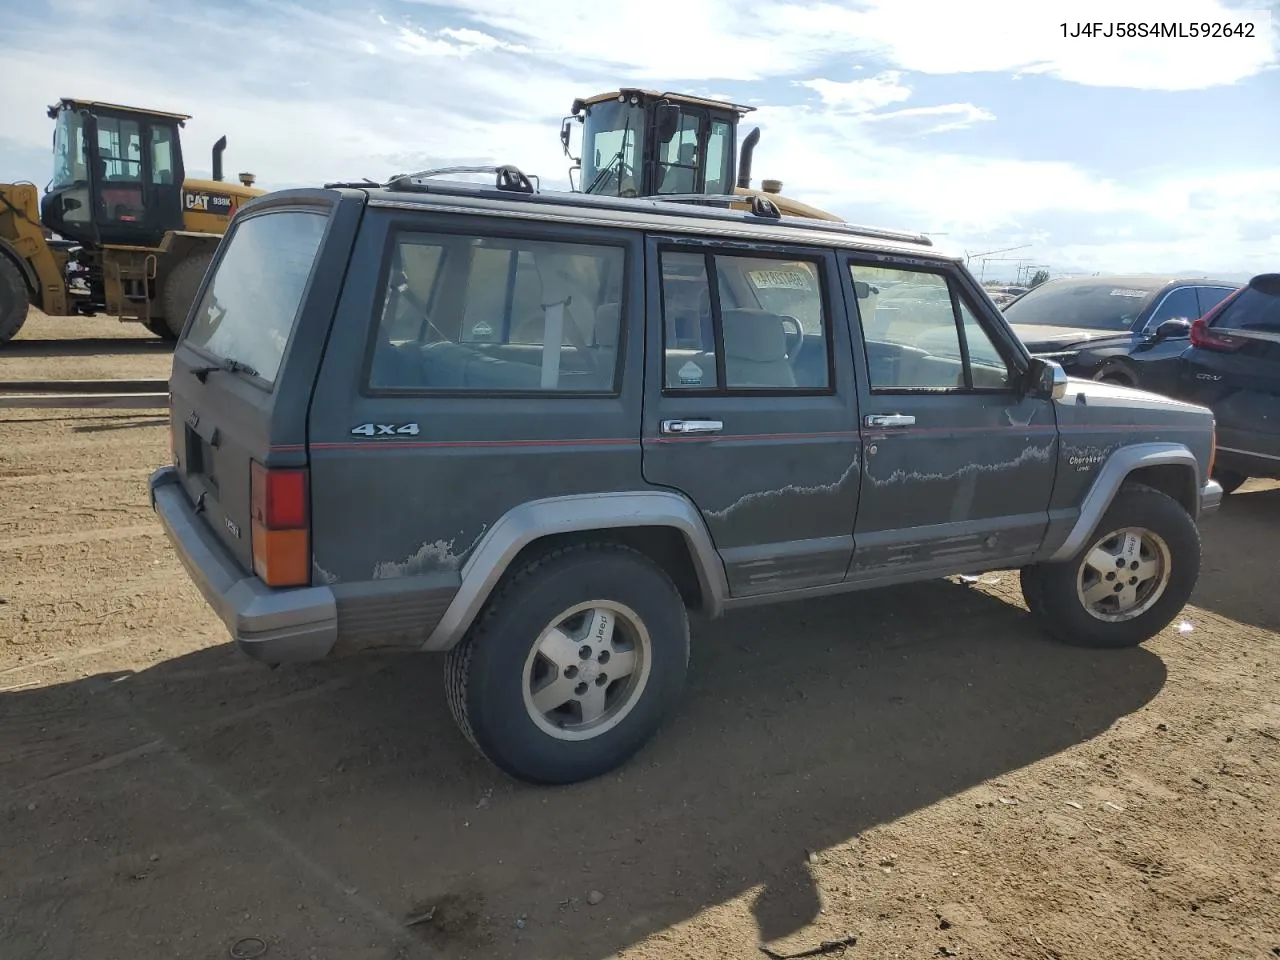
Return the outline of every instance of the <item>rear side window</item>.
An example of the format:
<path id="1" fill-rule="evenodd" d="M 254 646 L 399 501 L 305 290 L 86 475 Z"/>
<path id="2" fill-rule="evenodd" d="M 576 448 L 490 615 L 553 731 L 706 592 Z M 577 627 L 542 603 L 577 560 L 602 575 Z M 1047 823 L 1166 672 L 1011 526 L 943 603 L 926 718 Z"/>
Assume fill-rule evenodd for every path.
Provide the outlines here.
<path id="1" fill-rule="evenodd" d="M 236 224 L 214 274 L 198 304 L 184 342 L 219 359 L 242 362 L 269 385 L 273 385 L 294 325 L 328 219 L 321 213 L 290 211 L 253 216 Z"/>
<path id="2" fill-rule="evenodd" d="M 1280 274 L 1273 277 L 1252 280 L 1250 285 L 1224 307 L 1211 323 L 1212 327 L 1227 330 L 1247 330 L 1280 333 Z"/>
<path id="3" fill-rule="evenodd" d="M 626 250 L 608 245 L 407 232 L 397 236 L 376 330 L 368 387 L 385 392 L 578 393 L 615 393 L 622 319 L 621 301 Z"/>

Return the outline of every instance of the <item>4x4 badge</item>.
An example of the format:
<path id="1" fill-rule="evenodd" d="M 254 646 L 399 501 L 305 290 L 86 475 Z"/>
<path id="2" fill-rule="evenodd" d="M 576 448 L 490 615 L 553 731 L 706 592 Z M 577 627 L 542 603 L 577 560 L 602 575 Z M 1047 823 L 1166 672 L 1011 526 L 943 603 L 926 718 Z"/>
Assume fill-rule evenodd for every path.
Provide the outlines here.
<path id="1" fill-rule="evenodd" d="M 350 434 L 367 437 L 404 435 L 415 436 L 419 434 L 419 424 L 414 422 L 399 424 L 384 424 L 366 423 L 351 429 Z"/>

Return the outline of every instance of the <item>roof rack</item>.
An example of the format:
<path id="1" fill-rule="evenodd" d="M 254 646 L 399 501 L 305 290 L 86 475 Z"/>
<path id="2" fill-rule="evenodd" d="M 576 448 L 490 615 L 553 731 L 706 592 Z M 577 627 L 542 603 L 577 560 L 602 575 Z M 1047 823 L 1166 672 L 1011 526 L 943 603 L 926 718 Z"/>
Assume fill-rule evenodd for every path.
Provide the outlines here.
<path id="1" fill-rule="evenodd" d="M 768 198 L 757 195 L 717 194 L 692 194 L 661 194 L 648 198 L 659 202 L 720 204 L 749 203 L 752 215 L 778 220 L 783 216 L 781 210 Z"/>
<path id="2" fill-rule="evenodd" d="M 499 190 L 529 194 L 540 193 L 540 182 L 537 175 L 525 175 L 516 165 L 505 164 L 496 166 L 477 166 L 461 165 L 424 170 L 409 174 L 401 174 L 392 178 L 385 186 L 390 189 L 405 189 L 409 187 L 427 187 L 425 181 L 432 178 L 462 173 L 490 173 L 495 175 L 495 187 Z"/>
<path id="3" fill-rule="evenodd" d="M 451 166 L 398 175 L 381 185 L 384 189 L 409 192 L 432 192 L 430 180 L 459 173 L 489 173 L 495 176 L 494 186 L 499 192 L 518 195 L 541 202 L 626 210 L 645 210 L 662 214 L 699 215 L 687 206 L 705 206 L 718 208 L 717 213 L 747 212 L 725 209 L 734 204 L 748 204 L 751 216 L 783 226 L 933 247 L 932 239 L 922 234 L 856 225 L 845 222 L 784 215 L 775 202 L 759 194 L 663 194 L 640 197 L 618 197 L 561 191 L 541 192 L 537 175 L 526 175 L 513 164 L 496 166 Z M 454 192 L 443 186 L 441 193 Z"/>

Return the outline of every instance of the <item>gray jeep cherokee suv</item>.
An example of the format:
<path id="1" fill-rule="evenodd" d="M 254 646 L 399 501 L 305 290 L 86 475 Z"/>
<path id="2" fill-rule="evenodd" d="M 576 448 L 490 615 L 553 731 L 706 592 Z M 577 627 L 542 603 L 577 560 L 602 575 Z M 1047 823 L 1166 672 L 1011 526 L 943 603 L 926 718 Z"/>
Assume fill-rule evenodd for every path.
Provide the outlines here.
<path id="1" fill-rule="evenodd" d="M 582 780 L 616 767 L 648 740 L 679 695 L 688 666 L 690 610 L 714 617 L 742 607 L 997 568 L 1019 568 L 1029 608 L 1048 632 L 1066 642 L 1111 648 L 1139 644 L 1164 628 L 1186 603 L 1200 570 L 1199 516 L 1219 506 L 1221 488 L 1210 479 L 1215 426 L 1208 410 L 1114 385 L 1068 379 L 1054 363 L 1031 358 L 972 276 L 922 237 L 784 217 L 764 198 L 736 210 L 724 199 L 620 199 L 538 191 L 514 168 L 499 168 L 492 186 L 417 174 L 380 186 L 345 185 L 271 193 L 241 209 L 210 266 L 175 352 L 171 376 L 173 463 L 151 476 L 151 501 L 187 571 L 247 655 L 273 664 L 389 648 L 447 652 L 447 698 L 460 727 L 484 756 L 513 776 L 542 784 Z"/>

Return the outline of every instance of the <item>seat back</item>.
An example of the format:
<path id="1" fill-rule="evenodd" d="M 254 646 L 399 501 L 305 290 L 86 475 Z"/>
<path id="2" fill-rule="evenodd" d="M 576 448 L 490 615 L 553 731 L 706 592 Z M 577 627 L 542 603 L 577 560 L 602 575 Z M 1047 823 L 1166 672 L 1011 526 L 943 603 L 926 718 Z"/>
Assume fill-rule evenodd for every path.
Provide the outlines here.
<path id="1" fill-rule="evenodd" d="M 796 387 L 794 373 L 786 355 L 786 336 L 781 316 L 757 309 L 730 309 L 723 312 L 723 332 L 726 375 L 730 384 L 736 387 Z"/>

